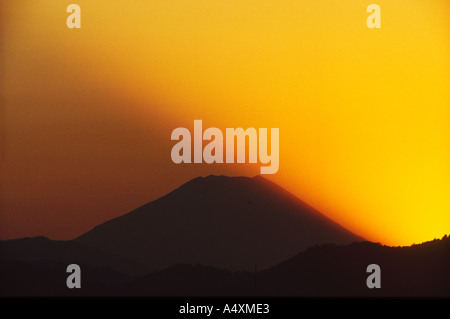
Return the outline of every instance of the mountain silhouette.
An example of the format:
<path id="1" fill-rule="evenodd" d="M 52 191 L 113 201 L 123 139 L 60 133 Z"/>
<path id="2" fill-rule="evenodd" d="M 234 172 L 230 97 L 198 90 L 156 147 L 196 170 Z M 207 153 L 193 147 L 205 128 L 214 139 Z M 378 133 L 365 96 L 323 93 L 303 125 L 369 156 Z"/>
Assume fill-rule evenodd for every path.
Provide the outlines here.
<path id="1" fill-rule="evenodd" d="M 150 270 L 158 270 L 177 264 L 198 264 L 236 271 L 260 269 L 265 269 L 291 257 L 309 247 L 325 243 L 346 244 L 363 239 L 340 226 L 276 184 L 260 176 L 252 178 L 241 177 L 209 176 L 195 178 L 168 194 L 127 214 L 104 223 L 74 240 L 74 242 L 132 260 L 144 265 Z"/>
<path id="2" fill-rule="evenodd" d="M 259 176 L 253 178 L 239 177 L 209 176 L 194 179 L 163 197 L 122 216 L 100 225 L 78 238 L 67 241 L 57 241 L 42 237 L 26 238 L 0 241 L 0 296 L 201 296 L 317 297 L 450 297 L 450 238 L 445 236 L 441 239 L 407 247 L 391 247 L 365 241 L 332 221 L 277 185 Z M 66 284 L 68 264 L 79 264 L 81 271 L 81 289 L 69 289 Z M 366 284 L 367 268 L 372 263 L 381 267 L 381 288 L 369 289 Z"/>

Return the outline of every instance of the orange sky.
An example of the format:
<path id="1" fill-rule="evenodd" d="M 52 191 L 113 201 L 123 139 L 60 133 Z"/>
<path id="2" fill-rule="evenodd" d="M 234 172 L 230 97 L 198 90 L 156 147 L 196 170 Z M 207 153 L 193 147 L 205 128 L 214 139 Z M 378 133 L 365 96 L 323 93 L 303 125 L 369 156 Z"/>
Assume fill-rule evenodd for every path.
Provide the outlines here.
<path id="1" fill-rule="evenodd" d="M 174 165 L 170 158 L 172 129 L 182 126 L 193 130 L 193 119 L 203 119 L 203 127 L 280 127 L 280 171 L 270 178 L 358 235 L 390 245 L 406 245 L 439 237 L 449 232 L 450 220 L 450 89 L 449 3 L 445 0 L 421 1 L 376 1 L 381 8 L 382 29 L 367 29 L 367 1 L 232 0 L 176 1 L 77 1 L 81 8 L 82 29 L 70 30 L 66 27 L 66 6 L 72 2 L 35 0 L 22 3 L 5 0 L 0 11 L 0 142 L 0 239 L 40 235 L 58 239 L 70 239 L 109 219 L 123 214 L 170 191 L 195 176 L 209 174 L 256 175 L 260 165 Z"/>

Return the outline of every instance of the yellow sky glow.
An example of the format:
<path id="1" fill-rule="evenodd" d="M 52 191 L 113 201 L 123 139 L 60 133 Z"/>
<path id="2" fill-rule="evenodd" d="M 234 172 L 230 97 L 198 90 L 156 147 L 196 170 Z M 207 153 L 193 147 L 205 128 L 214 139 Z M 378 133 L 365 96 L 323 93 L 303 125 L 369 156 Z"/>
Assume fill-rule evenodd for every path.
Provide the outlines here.
<path id="1" fill-rule="evenodd" d="M 51 151 L 61 143 L 51 132 L 62 132 L 75 141 L 84 141 L 71 147 L 74 154 L 84 150 L 86 137 L 93 148 L 108 147 L 83 135 L 81 128 L 97 121 L 101 135 L 114 130 L 114 123 L 127 118 L 131 141 L 148 127 L 154 148 L 135 167 L 120 166 L 129 159 L 111 159 L 110 166 L 129 172 L 114 181 L 114 171 L 100 176 L 110 185 L 102 191 L 101 201 L 113 201 L 124 183 L 133 183 L 144 175 L 156 182 L 165 177 L 151 170 L 170 170 L 169 176 L 195 176 L 191 167 L 170 165 L 170 131 L 180 125 L 192 129 L 194 119 L 202 119 L 205 127 L 280 127 L 280 171 L 270 178 L 352 231 L 370 240 L 392 245 L 407 245 L 440 237 L 450 231 L 450 76 L 449 5 L 447 0 L 421 1 L 376 1 L 381 8 L 381 29 L 366 28 L 368 1 L 229 0 L 179 1 L 77 1 L 82 11 L 82 28 L 70 31 L 65 25 L 67 3 L 59 1 L 31 1 L 26 5 L 7 0 L 2 14 L 1 84 L 6 116 L 6 175 L 4 185 L 4 205 L 13 209 L 21 216 L 31 216 L 33 211 L 21 207 L 21 194 L 40 194 L 40 187 L 27 185 L 27 193 L 20 192 L 28 177 L 23 172 L 27 165 L 51 165 L 61 170 L 41 177 L 49 192 L 58 190 L 51 174 L 61 174 L 76 178 L 78 170 L 92 170 L 94 175 L 102 153 L 80 164 L 67 164 L 69 156 L 58 158 Z M 106 208 L 91 198 L 82 211 L 73 211 L 70 215 L 81 228 L 67 233 L 69 237 L 89 229 L 81 229 L 84 220 L 92 224 L 127 212 L 114 210 L 96 219 L 87 215 Z M 27 137 L 35 133 L 36 125 L 42 134 L 42 148 L 27 143 Z M 38 230 L 16 226 L 16 233 L 0 229 L 0 236 L 6 237 Z M 256 175 L 258 167 L 242 170 L 234 166 L 228 174 Z M 6 225 L 20 220 L 5 209 L 0 216 Z M 84 187 L 93 180 L 80 178 L 73 186 L 67 185 L 67 191 Z M 181 179 L 173 177 L 166 186 L 167 191 L 177 186 Z M 156 189 L 152 195 L 142 193 L 136 203 L 160 193 Z M 213 165 L 203 169 L 210 173 L 223 172 Z M 76 205 L 78 197 L 67 199 Z"/>

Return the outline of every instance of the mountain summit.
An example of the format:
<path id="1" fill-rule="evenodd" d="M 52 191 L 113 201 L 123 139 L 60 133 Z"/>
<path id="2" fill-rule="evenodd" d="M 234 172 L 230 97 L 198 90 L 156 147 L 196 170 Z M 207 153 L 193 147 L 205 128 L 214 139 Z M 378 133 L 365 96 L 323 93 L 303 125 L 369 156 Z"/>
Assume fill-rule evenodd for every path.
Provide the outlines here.
<path id="1" fill-rule="evenodd" d="M 151 270 L 157 270 L 176 264 L 200 264 L 233 270 L 250 270 L 267 268 L 291 257 L 303 250 L 314 245 L 326 243 L 344 244 L 364 240 L 334 222 L 276 184 L 260 176 L 252 178 L 246 177 L 207 176 L 195 178 L 168 194 L 129 213 L 100 225 L 74 240 L 83 244 L 134 260 L 146 266 Z"/>

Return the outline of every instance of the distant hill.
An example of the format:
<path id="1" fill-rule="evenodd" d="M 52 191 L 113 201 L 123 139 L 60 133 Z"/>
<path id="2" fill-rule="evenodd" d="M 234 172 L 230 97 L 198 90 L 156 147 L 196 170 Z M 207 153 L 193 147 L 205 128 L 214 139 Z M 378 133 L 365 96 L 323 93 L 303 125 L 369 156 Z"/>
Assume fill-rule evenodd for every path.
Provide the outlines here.
<path id="1" fill-rule="evenodd" d="M 408 247 L 391 247 L 369 242 L 363 242 L 340 246 L 333 244 L 329 244 L 313 247 L 278 265 L 259 274 L 257 293 L 261 295 L 280 296 L 315 296 L 319 297 L 338 296 L 429 297 L 450 297 L 450 239 L 446 236 L 441 240 L 436 240 Z M 366 278 L 370 275 L 366 271 L 368 264 L 378 264 L 381 269 L 381 288 L 368 289 L 366 285 Z"/>
<path id="2" fill-rule="evenodd" d="M 179 265 L 135 279 L 122 287 L 122 294 L 152 296 L 254 296 L 277 297 L 450 297 L 450 238 L 445 238 L 409 247 L 391 247 L 369 242 L 362 242 L 345 245 L 326 244 L 313 247 L 270 269 L 257 272 L 231 272 L 198 265 Z M 368 264 L 378 264 L 381 269 L 381 288 L 369 289 L 366 285 L 366 280 L 369 275 L 366 271 Z"/>
<path id="3" fill-rule="evenodd" d="M 324 244 L 312 247 L 269 269 L 256 272 L 233 272 L 205 266 L 180 264 L 147 275 L 136 277 L 127 277 L 107 269 L 82 265 L 82 289 L 69 289 L 64 285 L 67 275 L 62 271 L 66 265 L 47 261 L 35 262 L 22 262 L 3 260 L 0 264 L 0 296 L 179 296 L 183 297 L 194 296 L 217 296 L 312 297 L 450 297 L 450 238 L 445 238 L 409 247 L 390 247 L 368 242 L 360 242 L 347 245 Z M 381 289 L 369 289 L 366 285 L 366 266 L 373 263 L 378 264 L 381 268 Z"/>
<path id="4" fill-rule="evenodd" d="M 153 270 L 163 269 L 175 264 L 199 264 L 232 270 L 242 270 L 265 269 L 278 263 L 313 245 L 328 243 L 344 244 L 364 240 L 334 222 L 279 186 L 259 176 L 252 178 L 242 177 L 208 176 L 193 179 L 167 195 L 127 214 L 100 225 L 73 241 L 136 261 Z"/>
<path id="5" fill-rule="evenodd" d="M 30 263 L 42 261 L 51 261 L 65 264 L 78 263 L 94 267 L 108 267 L 122 273 L 144 274 L 149 272 L 146 268 L 133 260 L 112 254 L 92 247 L 88 247 L 75 241 L 57 241 L 42 237 L 35 237 L 0 241 L 0 263 L 9 260 L 20 261 Z"/>
<path id="6" fill-rule="evenodd" d="M 117 272 L 105 267 L 95 267 L 81 263 L 78 263 L 82 270 L 81 279 L 81 289 L 69 289 L 66 285 L 66 280 L 69 275 L 66 271 L 68 263 L 57 262 L 49 260 L 30 261 L 30 262 L 11 260 L 1 260 L 0 265 L 0 297 L 44 297 L 67 296 L 108 296 L 117 295 L 119 291 L 117 288 L 122 283 L 132 280 L 132 277 Z"/>

